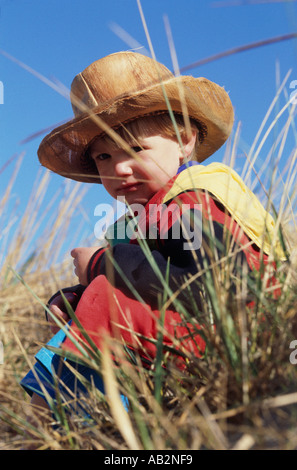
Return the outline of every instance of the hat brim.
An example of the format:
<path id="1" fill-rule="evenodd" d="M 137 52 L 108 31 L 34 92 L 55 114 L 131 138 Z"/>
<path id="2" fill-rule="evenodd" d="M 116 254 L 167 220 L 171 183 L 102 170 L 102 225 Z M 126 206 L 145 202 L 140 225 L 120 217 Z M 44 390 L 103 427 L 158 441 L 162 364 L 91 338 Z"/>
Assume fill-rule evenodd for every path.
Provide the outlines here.
<path id="1" fill-rule="evenodd" d="M 181 76 L 173 78 L 134 93 L 120 96 L 111 102 L 106 102 L 56 128 L 42 140 L 38 150 L 38 156 L 42 165 L 63 176 L 81 182 L 101 182 L 94 162 L 86 156 L 86 150 L 90 142 L 96 137 L 106 133 L 108 128 L 114 129 L 132 120 L 148 115 L 157 113 L 168 112 L 168 101 L 174 113 L 183 114 L 185 107 L 189 117 L 198 122 L 205 130 L 205 136 L 198 148 L 197 161 L 202 162 L 220 148 L 225 142 L 229 136 L 233 125 L 234 116 L 233 109 L 228 93 L 220 86 L 202 77 Z"/>

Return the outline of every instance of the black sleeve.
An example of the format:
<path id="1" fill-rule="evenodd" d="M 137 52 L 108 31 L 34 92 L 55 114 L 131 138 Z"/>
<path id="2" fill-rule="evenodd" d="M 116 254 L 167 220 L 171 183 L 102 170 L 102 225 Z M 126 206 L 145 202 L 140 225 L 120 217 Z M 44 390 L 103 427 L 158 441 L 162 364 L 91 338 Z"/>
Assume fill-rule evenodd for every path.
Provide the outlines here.
<path id="1" fill-rule="evenodd" d="M 76 306 L 82 295 L 86 287 L 80 284 L 70 287 L 64 288 L 57 292 L 48 300 L 47 305 L 48 307 L 54 299 L 60 295 L 61 295 L 61 292 L 66 293 L 71 293 L 75 295 L 76 299 L 73 305 L 73 308 L 76 308 Z M 48 322 L 48 317 L 46 309 L 45 312 L 46 319 Z"/>
<path id="2" fill-rule="evenodd" d="M 140 240 L 138 243 L 118 244 L 111 248 L 98 250 L 93 257 L 89 271 L 89 281 L 100 274 L 106 275 L 113 284 L 129 296 L 134 296 L 136 291 L 143 301 L 153 308 L 160 308 L 160 301 L 164 296 L 164 291 L 169 284 L 169 292 L 167 292 L 167 300 L 170 293 L 176 293 L 186 281 L 200 269 L 203 264 L 200 248 L 201 242 L 201 225 L 198 229 L 200 234 L 192 237 L 192 244 L 190 243 L 186 234 L 190 231 L 193 235 L 193 229 L 185 230 L 181 227 L 180 210 L 177 211 L 168 222 L 165 211 L 159 220 L 156 240 L 147 240 L 148 246 Z M 176 298 L 186 304 L 194 303 L 198 309 L 201 302 L 201 281 L 194 281 L 195 289 L 191 284 L 191 291 L 195 293 L 192 300 L 187 289 L 183 289 Z M 188 205 L 187 217 L 194 225 L 196 219 L 201 221 L 201 210 Z M 187 194 L 186 201 L 190 200 Z M 187 218 L 183 218 L 184 223 Z"/>

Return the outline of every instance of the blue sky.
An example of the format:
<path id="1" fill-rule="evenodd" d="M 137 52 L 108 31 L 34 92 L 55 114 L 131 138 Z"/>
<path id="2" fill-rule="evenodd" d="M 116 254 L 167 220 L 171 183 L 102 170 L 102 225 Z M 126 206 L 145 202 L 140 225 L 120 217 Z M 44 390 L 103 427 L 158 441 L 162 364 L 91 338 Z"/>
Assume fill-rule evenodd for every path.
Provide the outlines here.
<path id="1" fill-rule="evenodd" d="M 148 43 L 141 20 L 136 0 L 0 0 L 0 49 L 19 60 L 49 79 L 58 81 L 69 87 L 74 76 L 95 60 L 110 53 L 130 49 L 138 45 L 148 49 Z M 142 6 L 157 59 L 172 70 L 172 65 L 169 46 L 164 24 L 164 15 L 168 16 L 180 68 L 205 58 L 232 48 L 297 31 L 297 2 L 254 1 L 154 0 L 142 0 Z M 297 77 L 297 38 L 240 53 L 188 70 L 186 74 L 206 77 L 225 87 L 229 93 L 235 109 L 235 128 L 241 121 L 241 131 L 236 154 L 236 169 L 242 168 L 260 125 L 274 97 L 279 84 L 291 69 L 291 74 L 286 86 L 288 96 L 295 90 L 289 87 Z M 20 200 L 20 212 L 28 197 L 40 166 L 36 154 L 42 135 L 26 144 L 20 144 L 26 137 L 73 116 L 69 101 L 4 55 L 0 55 L 0 77 L 4 90 L 4 101 L 0 106 L 0 168 L 15 154 L 25 152 L 20 174 L 12 196 Z M 92 221 L 95 205 L 109 200 L 102 187 L 95 186 L 89 187 L 84 206 L 87 214 Z M 280 168 L 284 167 L 296 142 L 293 134 L 282 154 Z M 2 195 L 13 170 L 12 163 L 0 175 L 0 194 Z M 261 169 L 274 140 L 270 140 L 257 159 L 256 168 Z M 284 92 L 272 112 L 269 123 L 286 102 L 287 98 Z M 126 31 L 130 38 L 128 43 L 116 34 L 114 24 Z M 53 175 L 51 184 L 53 193 L 63 182 L 61 176 Z M 213 156 L 209 161 L 222 161 L 226 147 Z M 275 139 L 281 130 L 280 122 L 272 132 L 271 139 Z"/>

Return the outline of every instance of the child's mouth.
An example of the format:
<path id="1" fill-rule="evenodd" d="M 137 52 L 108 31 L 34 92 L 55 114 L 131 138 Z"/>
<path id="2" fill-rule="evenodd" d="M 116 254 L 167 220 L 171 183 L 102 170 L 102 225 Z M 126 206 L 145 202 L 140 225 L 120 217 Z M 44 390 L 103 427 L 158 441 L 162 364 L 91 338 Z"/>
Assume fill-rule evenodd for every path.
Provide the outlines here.
<path id="1" fill-rule="evenodd" d="M 136 191 L 137 190 L 138 190 L 141 183 L 137 182 L 134 183 L 124 184 L 117 189 L 117 192 L 127 193 Z"/>

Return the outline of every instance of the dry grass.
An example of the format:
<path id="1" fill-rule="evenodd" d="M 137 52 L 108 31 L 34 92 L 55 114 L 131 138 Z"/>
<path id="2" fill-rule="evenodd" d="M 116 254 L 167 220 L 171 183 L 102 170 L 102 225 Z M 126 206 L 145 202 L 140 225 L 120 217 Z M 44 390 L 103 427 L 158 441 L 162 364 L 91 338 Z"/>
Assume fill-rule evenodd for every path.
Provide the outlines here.
<path id="1" fill-rule="evenodd" d="M 108 352 L 104 353 L 102 366 L 110 398 L 108 405 L 93 389 L 87 401 L 92 418 L 87 426 L 84 418 L 73 413 L 55 429 L 40 421 L 29 440 L 26 436 L 28 429 L 27 420 L 31 415 L 28 399 L 17 384 L 27 370 L 41 344 L 49 339 L 48 329 L 43 319 L 43 309 L 24 285 L 18 283 L 3 290 L 1 294 L 1 337 L 4 341 L 4 364 L 0 366 L 0 388 L 1 402 L 0 409 L 1 449 L 19 449 L 32 439 L 36 448 L 51 449 L 180 449 L 245 449 L 254 448 L 293 449 L 297 448 L 296 435 L 297 395 L 296 388 L 296 367 L 289 362 L 289 343 L 297 334 L 295 315 L 297 304 L 297 296 L 290 293 L 271 308 L 271 302 L 266 305 L 262 327 L 257 329 L 253 343 L 256 348 L 248 353 L 248 362 L 244 376 L 242 365 L 236 370 L 231 365 L 219 335 L 208 335 L 213 347 L 211 353 L 203 360 L 190 363 L 187 373 L 181 379 L 179 371 L 170 368 L 163 385 L 161 403 L 155 399 L 154 374 L 131 366 L 124 360 L 116 383 Z M 72 283 L 74 279 L 66 279 L 69 268 L 66 263 L 62 269 L 29 275 L 26 280 L 44 303 L 58 286 L 54 279 L 63 274 L 66 283 Z M 120 405 L 118 387 L 130 398 L 131 407 L 128 414 Z M 254 333 L 251 320 L 245 331 Z M 240 369 L 239 381 L 235 376 Z M 123 353 L 119 349 L 118 357 Z"/>
<path id="2" fill-rule="evenodd" d="M 209 300 L 215 297 L 221 307 L 220 314 L 227 314 L 235 326 L 234 331 L 225 331 L 222 323 L 215 334 L 211 328 L 204 329 L 210 348 L 204 359 L 189 362 L 188 369 L 183 375 L 169 364 L 166 376 L 157 376 L 155 368 L 149 371 L 133 366 L 125 359 L 119 369 L 112 369 L 108 349 L 103 355 L 102 363 L 98 362 L 94 365 L 103 371 L 110 398 L 108 402 L 91 388 L 87 404 L 91 413 L 87 426 L 85 417 L 74 414 L 58 416 L 56 426 L 39 421 L 28 437 L 28 418 L 33 414 L 27 398 L 18 383 L 28 370 L 36 352 L 50 337 L 41 302 L 46 303 L 49 297 L 61 287 L 75 284 L 70 259 L 43 269 L 45 256 L 57 248 L 55 233 L 60 232 L 62 219 L 65 238 L 67 233 L 69 210 L 69 189 L 56 206 L 61 218 L 54 216 L 56 223 L 44 230 L 51 243 L 45 244 L 46 250 L 35 251 L 32 259 L 23 266 L 22 260 L 27 260 L 26 245 L 23 234 L 28 232 L 28 223 L 32 234 L 35 224 L 40 221 L 34 200 L 30 199 L 27 210 L 19 224 L 19 230 L 9 249 L 1 270 L 0 331 L 4 349 L 4 362 L 0 367 L 0 409 L 1 449 L 19 449 L 29 442 L 42 449 L 205 449 L 259 448 L 296 449 L 296 436 L 297 393 L 296 388 L 296 366 L 290 363 L 290 342 L 297 338 L 296 318 L 297 290 L 293 287 L 291 275 L 296 271 L 279 266 L 278 278 L 283 294 L 278 300 L 273 300 L 271 293 L 260 284 L 255 286 L 258 305 L 253 315 L 247 311 L 243 301 L 247 288 L 245 275 L 238 282 L 239 298 L 226 308 L 226 289 L 223 281 L 216 283 Z M 131 406 L 127 414 L 119 399 L 119 389 L 129 398 Z M 74 185 L 71 194 L 72 212 L 81 200 Z M 45 173 L 32 193 L 40 194 L 47 177 Z M 119 345 L 113 345 L 119 358 L 124 354 Z M 15 274 L 16 265 L 23 274 L 22 281 Z M 161 395 L 156 395 L 156 382 L 160 385 Z M 205 307 L 206 317 L 210 315 L 209 302 Z M 228 334 L 234 343 L 228 342 Z M 294 243 L 294 228 L 291 237 Z M 44 240 L 44 232 L 39 236 Z"/>
<path id="3" fill-rule="evenodd" d="M 235 295 L 230 299 L 228 288 L 230 279 L 226 274 L 225 266 L 216 265 L 206 278 L 206 300 L 204 308 L 205 335 L 208 345 L 207 353 L 202 360 L 189 360 L 187 369 L 183 374 L 168 363 L 166 354 L 161 355 L 152 370 L 145 370 L 139 364 L 132 366 L 119 344 L 106 345 L 101 360 L 93 360 L 92 365 L 102 371 L 109 397 L 107 401 L 91 384 L 85 404 L 89 412 L 89 419 L 76 413 L 64 414 L 63 407 L 56 412 L 54 425 L 36 417 L 29 405 L 29 400 L 18 384 L 34 360 L 34 355 L 50 336 L 44 317 L 43 304 L 60 288 L 78 283 L 73 277 L 70 257 L 60 260 L 73 215 L 83 197 L 82 185 L 76 184 L 62 187 L 60 198 L 44 206 L 43 201 L 48 190 L 49 174 L 45 171 L 38 176 L 25 212 L 19 221 L 13 237 L 0 237 L 0 249 L 5 252 L 0 271 L 0 339 L 3 345 L 4 360 L 0 367 L 0 449 L 19 449 L 31 442 L 39 449 L 166 449 L 297 449 L 296 417 L 297 413 L 296 365 L 290 362 L 290 345 L 297 337 L 296 313 L 297 309 L 296 265 L 294 261 L 296 241 L 296 151 L 292 150 L 288 166 L 281 173 L 276 166 L 269 184 L 264 184 L 264 191 L 270 204 L 276 199 L 279 222 L 289 227 L 286 244 L 292 252 L 292 263 L 277 263 L 277 282 L 282 294 L 276 299 L 260 277 L 248 279 L 245 272 L 238 276 Z M 245 173 L 248 182 L 255 173 L 254 165 L 276 121 L 289 109 L 283 129 L 291 128 L 294 116 L 287 103 L 265 133 L 263 129 L 279 96 L 272 104 L 247 158 Z M 14 175 L 2 196 L 0 227 L 10 222 L 3 219 L 10 201 Z M 286 132 L 280 132 L 283 138 L 273 145 L 273 153 L 278 152 L 277 162 L 281 160 Z M 246 308 L 246 295 L 252 289 L 256 300 L 256 307 L 252 312 Z M 113 369 L 108 345 L 119 359 L 122 366 Z M 125 410 L 119 397 L 120 393 L 126 394 L 130 402 L 129 411 Z M 236 154 L 236 145 L 228 150 L 227 160 L 232 163 Z M 209 320 L 215 316 L 217 327 L 215 333 Z M 34 251 L 29 243 L 35 233 Z M 254 182 L 260 181 L 262 175 L 256 174 Z M 35 416 L 34 426 L 27 420 Z M 168 367 L 163 370 L 160 366 L 165 363 Z M 42 224 L 48 215 L 49 223 Z M 16 174 L 20 166 L 16 163 Z"/>

